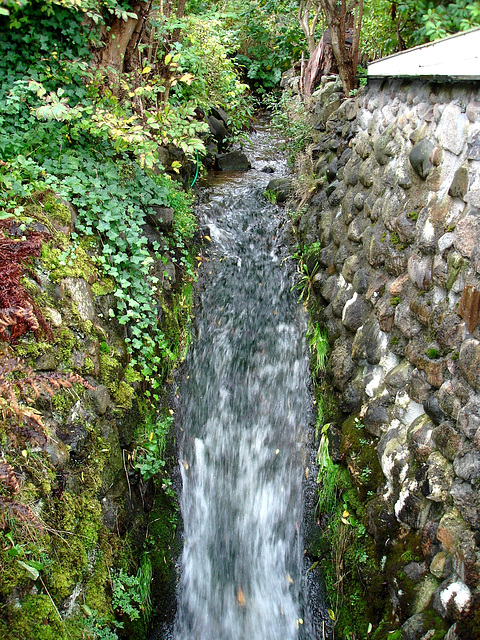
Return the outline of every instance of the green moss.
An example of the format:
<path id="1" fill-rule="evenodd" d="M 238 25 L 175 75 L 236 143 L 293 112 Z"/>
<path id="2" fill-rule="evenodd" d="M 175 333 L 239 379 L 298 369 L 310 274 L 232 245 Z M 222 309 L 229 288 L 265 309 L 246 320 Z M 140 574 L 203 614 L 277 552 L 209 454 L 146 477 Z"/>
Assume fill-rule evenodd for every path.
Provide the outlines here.
<path id="1" fill-rule="evenodd" d="M 43 209 L 50 219 L 65 226 L 71 225 L 71 214 L 68 206 L 60 201 L 53 192 L 45 192 L 43 199 Z"/>
<path id="2" fill-rule="evenodd" d="M 117 390 L 114 394 L 114 399 L 117 405 L 123 408 L 128 409 L 132 408 L 132 399 L 134 395 L 135 391 L 127 382 L 121 381 L 118 386 Z"/>
<path id="3" fill-rule="evenodd" d="M 107 277 L 103 277 L 102 279 L 95 282 L 91 285 L 92 293 L 96 296 L 102 296 L 107 295 L 114 292 L 115 288 L 115 283 L 113 279 Z"/>
<path id="4" fill-rule="evenodd" d="M 73 333 L 70 329 L 65 327 L 54 333 L 54 338 L 57 349 L 57 354 L 58 362 L 70 367 L 72 363 L 72 352 L 77 345 L 77 341 Z"/>
<path id="5" fill-rule="evenodd" d="M 65 625 L 60 619 L 58 614 L 48 595 L 38 594 L 36 595 L 28 595 L 21 603 L 21 607 L 9 607 L 9 635 L 5 636 L 5 640 L 68 640 L 68 637 Z"/>
<path id="6" fill-rule="evenodd" d="M 86 375 L 91 375 L 95 372 L 95 367 L 93 362 L 91 358 L 87 356 L 84 361 L 83 368 L 83 373 Z"/>
<path id="7" fill-rule="evenodd" d="M 58 412 L 65 416 L 69 413 L 76 402 L 77 402 L 78 398 L 73 395 L 71 390 L 67 389 L 61 389 L 56 392 L 51 401 L 54 408 Z"/>
<path id="8" fill-rule="evenodd" d="M 79 245 L 74 246 L 65 242 L 61 243 L 63 246 L 58 246 L 59 242 L 58 239 L 45 243 L 42 247 L 41 261 L 44 268 L 49 271 L 49 277 L 52 282 L 57 282 L 67 277 L 78 278 L 83 278 L 88 281 L 93 280 L 96 276 L 97 270 L 91 258 L 83 246 Z"/>
<path id="9" fill-rule="evenodd" d="M 119 361 L 108 353 L 101 350 L 99 358 L 100 368 L 100 380 L 108 389 L 114 396 L 117 391 L 122 373 L 122 367 Z"/>

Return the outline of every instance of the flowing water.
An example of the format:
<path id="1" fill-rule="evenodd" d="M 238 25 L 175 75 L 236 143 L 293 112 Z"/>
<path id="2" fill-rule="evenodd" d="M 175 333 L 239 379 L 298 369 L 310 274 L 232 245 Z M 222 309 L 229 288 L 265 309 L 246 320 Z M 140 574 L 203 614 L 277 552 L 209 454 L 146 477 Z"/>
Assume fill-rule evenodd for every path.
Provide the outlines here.
<path id="1" fill-rule="evenodd" d="M 302 483 L 305 473 L 305 440 L 312 402 L 307 389 L 308 355 L 304 340 L 307 319 L 292 290 L 292 261 L 284 260 L 281 239 L 285 213 L 265 200 L 263 193 L 271 175 L 260 170 L 268 166 L 275 170 L 274 178 L 286 171 L 266 131 L 259 131 L 246 151 L 254 168 L 245 174 L 220 175 L 212 179 L 199 209 L 200 220 L 212 241 L 207 261 L 202 265 L 202 289 L 196 311 L 194 345 L 187 361 L 180 389 L 180 459 L 183 487 L 181 506 L 184 523 L 184 549 L 181 562 L 177 617 L 173 636 L 175 640 L 293 640 L 299 638 L 314 638 L 308 612 L 301 604 L 304 581 L 302 530 Z"/>

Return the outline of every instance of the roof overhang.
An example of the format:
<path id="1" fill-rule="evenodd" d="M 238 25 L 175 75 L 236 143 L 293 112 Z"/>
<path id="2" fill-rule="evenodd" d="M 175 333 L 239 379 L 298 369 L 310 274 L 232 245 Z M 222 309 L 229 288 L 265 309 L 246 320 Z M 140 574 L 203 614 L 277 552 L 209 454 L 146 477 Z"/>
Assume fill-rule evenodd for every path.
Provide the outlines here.
<path id="1" fill-rule="evenodd" d="M 368 78 L 396 77 L 408 77 L 449 80 L 480 80 L 480 27 L 468 31 L 459 33 L 455 35 L 402 52 L 397 53 L 368 64 Z"/>

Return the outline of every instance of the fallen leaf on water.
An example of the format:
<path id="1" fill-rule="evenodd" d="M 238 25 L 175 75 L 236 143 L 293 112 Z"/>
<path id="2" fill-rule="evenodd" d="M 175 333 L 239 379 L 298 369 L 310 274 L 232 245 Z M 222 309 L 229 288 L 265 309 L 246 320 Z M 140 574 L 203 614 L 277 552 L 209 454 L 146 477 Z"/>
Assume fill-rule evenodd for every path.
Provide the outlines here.
<path id="1" fill-rule="evenodd" d="M 308 480 L 309 474 L 309 469 L 310 468 L 306 467 L 305 472 L 305 476 L 306 480 Z"/>
<path id="2" fill-rule="evenodd" d="M 237 596 L 238 604 L 242 607 L 246 606 L 245 605 L 245 597 L 241 588 L 238 588 L 237 592 Z"/>
<path id="3" fill-rule="evenodd" d="M 294 582 L 289 573 L 286 574 L 287 581 L 291 584 L 295 583 Z"/>
<path id="4" fill-rule="evenodd" d="M 207 241 L 212 242 L 211 238 L 207 235 L 204 236 L 204 237 Z"/>
<path id="5" fill-rule="evenodd" d="M 186 471 L 187 469 L 188 471 L 189 466 L 186 460 L 182 460 L 182 463 Z"/>

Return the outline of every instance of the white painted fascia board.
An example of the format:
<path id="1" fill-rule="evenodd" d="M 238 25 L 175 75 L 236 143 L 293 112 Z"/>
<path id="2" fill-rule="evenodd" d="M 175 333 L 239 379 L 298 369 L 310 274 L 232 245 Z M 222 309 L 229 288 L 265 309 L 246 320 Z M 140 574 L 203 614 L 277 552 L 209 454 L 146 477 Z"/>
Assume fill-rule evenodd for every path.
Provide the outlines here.
<path id="1" fill-rule="evenodd" d="M 480 27 L 433 42 L 418 46 L 409 50 L 397 53 L 368 64 L 368 77 L 437 77 L 453 79 L 472 80 L 480 80 Z"/>

